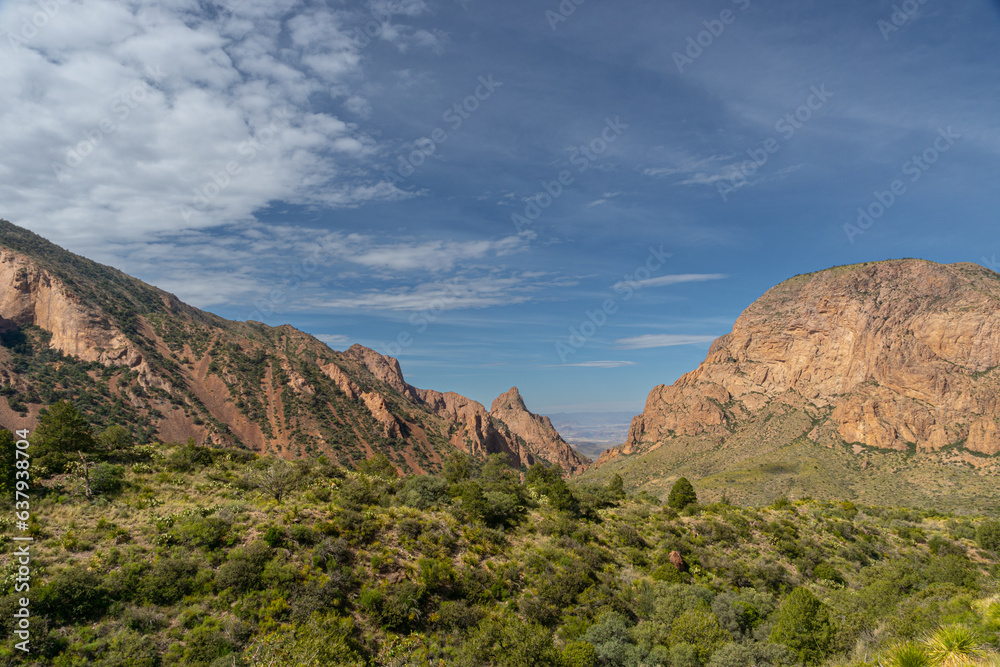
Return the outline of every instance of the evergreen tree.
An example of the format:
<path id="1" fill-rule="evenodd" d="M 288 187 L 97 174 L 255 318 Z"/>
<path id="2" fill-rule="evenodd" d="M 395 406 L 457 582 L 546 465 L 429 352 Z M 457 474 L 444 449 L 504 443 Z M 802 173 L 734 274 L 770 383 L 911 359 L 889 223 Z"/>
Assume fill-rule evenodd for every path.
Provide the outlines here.
<path id="1" fill-rule="evenodd" d="M 35 452 L 35 461 L 38 465 L 45 466 L 51 473 L 59 473 L 64 471 L 70 459 L 78 459 L 78 452 L 89 453 L 95 449 L 96 443 L 89 425 L 70 402 L 62 401 L 50 407 L 41 418 L 41 422 L 33 436 L 33 448 Z"/>
<path id="2" fill-rule="evenodd" d="M 15 480 L 15 463 L 16 459 L 15 448 L 15 440 L 14 436 L 10 431 L 4 430 L 0 430 L 0 498 L 8 500 L 14 500 Z"/>
<path id="3" fill-rule="evenodd" d="M 686 478 L 681 477 L 673 486 L 668 497 L 668 505 L 678 511 L 689 505 L 697 503 L 698 501 L 694 487 Z"/>
<path id="4" fill-rule="evenodd" d="M 810 665 L 819 664 L 830 650 L 833 637 L 833 630 L 826 607 L 808 588 L 799 587 L 792 591 L 775 614 L 775 624 L 770 635 L 770 641 L 784 645 L 796 653 L 803 664 Z"/>
<path id="5" fill-rule="evenodd" d="M 606 488 L 611 497 L 616 500 L 624 499 L 626 495 L 624 489 L 624 481 L 620 474 L 615 473 L 609 481 Z"/>

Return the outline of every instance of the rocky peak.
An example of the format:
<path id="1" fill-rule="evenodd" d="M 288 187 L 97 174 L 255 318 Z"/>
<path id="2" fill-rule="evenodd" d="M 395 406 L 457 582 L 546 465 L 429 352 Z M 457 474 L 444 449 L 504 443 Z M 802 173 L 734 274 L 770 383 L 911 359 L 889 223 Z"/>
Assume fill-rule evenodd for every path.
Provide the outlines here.
<path id="1" fill-rule="evenodd" d="M 491 413 L 495 413 L 504 410 L 517 410 L 527 412 L 527 409 L 516 385 L 506 392 L 502 394 L 493 401 L 491 408 Z"/>
<path id="2" fill-rule="evenodd" d="M 549 418 L 537 415 L 528 410 L 517 388 L 513 387 L 493 401 L 490 415 L 506 424 L 514 434 L 524 440 L 535 455 L 553 464 L 557 464 L 570 474 L 581 472 L 591 461 L 575 451 L 560 435 L 553 426 Z"/>

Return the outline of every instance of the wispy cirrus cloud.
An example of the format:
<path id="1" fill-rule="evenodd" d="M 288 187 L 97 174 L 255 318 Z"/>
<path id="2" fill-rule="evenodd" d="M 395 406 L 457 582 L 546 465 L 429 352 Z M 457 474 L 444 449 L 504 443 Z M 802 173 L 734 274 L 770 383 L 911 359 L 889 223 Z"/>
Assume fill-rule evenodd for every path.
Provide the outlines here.
<path id="1" fill-rule="evenodd" d="M 461 277 L 443 281 L 426 282 L 415 286 L 408 285 L 379 290 L 361 290 L 350 296 L 333 299 L 323 299 L 309 303 L 310 307 L 337 309 L 378 311 L 428 311 L 437 312 L 464 309 L 471 309 L 523 303 L 531 299 L 531 293 L 537 289 L 537 285 L 518 275 L 465 278 Z"/>
<path id="2" fill-rule="evenodd" d="M 594 361 L 555 365 L 546 367 L 575 367 L 586 368 L 609 369 L 628 367 L 636 365 L 636 362 L 626 361 Z"/>
<path id="3" fill-rule="evenodd" d="M 313 334 L 313 337 L 321 341 L 331 347 L 338 346 L 342 346 L 348 344 L 351 340 L 347 335 L 325 334 Z"/>
<path id="4" fill-rule="evenodd" d="M 647 349 L 709 343 L 713 342 L 719 336 L 703 335 L 663 334 L 652 334 L 635 337 L 619 339 L 615 341 L 616 349 L 629 350 Z"/>
<path id="5" fill-rule="evenodd" d="M 527 239 L 523 236 L 511 236 L 495 240 L 454 241 L 448 240 L 439 240 L 416 242 L 379 243 L 369 236 L 354 234 L 336 240 L 334 254 L 339 259 L 366 267 L 402 271 L 426 271 L 435 272 L 448 271 L 465 262 L 485 260 L 490 257 L 500 257 L 527 249 Z"/>
<path id="6" fill-rule="evenodd" d="M 729 274 L 672 274 L 638 281 L 626 282 L 619 282 L 612 286 L 615 289 L 622 288 L 629 286 L 633 288 L 638 287 L 650 287 L 667 286 L 677 284 L 696 282 L 702 282 L 726 279 L 729 278 Z"/>

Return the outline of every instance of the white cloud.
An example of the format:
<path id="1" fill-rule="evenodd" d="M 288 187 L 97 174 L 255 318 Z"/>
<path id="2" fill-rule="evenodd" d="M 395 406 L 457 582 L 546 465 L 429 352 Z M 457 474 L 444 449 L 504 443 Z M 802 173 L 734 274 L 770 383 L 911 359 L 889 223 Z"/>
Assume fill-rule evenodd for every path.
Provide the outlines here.
<path id="1" fill-rule="evenodd" d="M 309 306 L 383 310 L 418 310 L 438 303 L 443 294 L 447 309 L 518 303 L 528 299 L 528 292 L 540 286 L 560 286 L 559 279 L 542 272 L 525 272 L 515 277 L 502 275 L 496 259 L 528 247 L 522 237 L 464 241 L 424 241 L 390 240 L 369 235 L 339 233 L 301 226 L 268 226 L 252 220 L 211 230 L 191 230 L 159 235 L 145 241 L 131 241 L 108 246 L 104 251 L 120 269 L 176 294 L 183 300 L 198 307 L 244 304 L 250 310 L 261 301 L 279 310 Z M 332 301 L 323 293 L 352 291 L 356 292 Z M 427 281 L 427 274 L 446 275 L 450 273 L 460 277 Z M 394 286 L 386 289 L 370 289 L 375 279 Z M 276 288 L 281 296 L 276 301 L 269 296 Z M 421 281 L 409 286 L 399 285 L 411 280 Z"/>
<path id="2" fill-rule="evenodd" d="M 666 286 L 677 284 L 693 282 L 701 282 L 725 279 L 730 277 L 726 274 L 674 274 L 637 281 L 625 282 L 616 283 L 612 288 L 622 288 L 627 286 L 632 288 Z"/>
<path id="3" fill-rule="evenodd" d="M 570 364 L 563 364 L 549 367 L 572 367 L 595 368 L 608 369 L 632 366 L 636 365 L 635 362 L 627 361 L 592 361 L 588 362 L 582 362 Z"/>
<path id="4" fill-rule="evenodd" d="M 335 346 L 343 346 L 350 343 L 350 339 L 347 335 L 324 334 L 312 334 L 313 337 L 323 342 L 332 348 Z"/>
<path id="5" fill-rule="evenodd" d="M 325 237 L 325 243 L 337 259 L 373 269 L 383 269 L 396 272 L 405 271 L 420 271 L 436 273 L 451 270 L 458 266 L 472 263 L 481 264 L 492 258 L 526 250 L 528 246 L 525 237 L 513 236 L 497 240 L 451 241 L 438 241 L 382 243 L 368 236 L 356 234 L 345 236 L 330 234 Z"/>
<path id="6" fill-rule="evenodd" d="M 632 350 L 656 348 L 709 343 L 713 342 L 718 336 L 692 335 L 666 334 L 653 334 L 629 338 L 625 338 L 616 340 L 616 349 Z"/>
<path id="7" fill-rule="evenodd" d="M 422 311 L 433 313 L 453 310 L 517 304 L 530 300 L 530 293 L 537 287 L 518 276 L 489 276 L 476 278 L 461 278 L 425 283 L 412 287 L 407 286 L 382 290 L 369 290 L 353 296 L 319 302 L 311 305 L 317 307 L 357 310 Z"/>
<path id="8" fill-rule="evenodd" d="M 344 109 L 363 120 L 370 106 L 351 89 L 363 79 L 361 46 L 353 30 L 373 18 L 367 14 L 312 7 L 303 0 L 232 0 L 209 8 L 186 0 L 58 2 L 58 11 L 36 30 L 24 30 L 40 7 L 29 0 L 11 0 L 0 9 L 0 35 L 16 35 L 15 46 L 5 42 L 0 92 L 8 102 L 0 107 L 0 200 L 4 201 L 4 217 L 86 254 L 100 254 L 106 242 L 138 241 L 153 234 L 244 222 L 272 201 L 343 208 L 409 196 L 369 170 L 384 148 L 360 127 L 323 110 L 323 99 L 344 99 Z M 428 11 L 422 0 L 394 3 L 393 28 L 413 37 L 417 32 L 398 22 Z M 424 34 L 409 41 L 434 47 Z"/>

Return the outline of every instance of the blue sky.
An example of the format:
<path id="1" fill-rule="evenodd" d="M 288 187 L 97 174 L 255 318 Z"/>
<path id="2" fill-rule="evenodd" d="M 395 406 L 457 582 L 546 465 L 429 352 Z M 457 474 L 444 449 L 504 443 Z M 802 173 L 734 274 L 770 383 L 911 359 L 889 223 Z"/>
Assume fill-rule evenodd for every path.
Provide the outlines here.
<path id="1" fill-rule="evenodd" d="M 995 264 L 1000 251 L 996 222 L 1000 130 L 999 5 L 994 2 L 821 2 L 505 1 L 249 2 L 10 0 L 0 5 L 0 215 L 74 251 L 118 267 L 225 317 L 292 324 L 343 350 L 355 341 L 398 357 L 408 380 L 417 386 L 458 391 L 485 403 L 515 384 L 536 411 L 640 410 L 650 389 L 694 368 L 747 304 L 788 276 L 841 264 L 898 257 Z"/>

